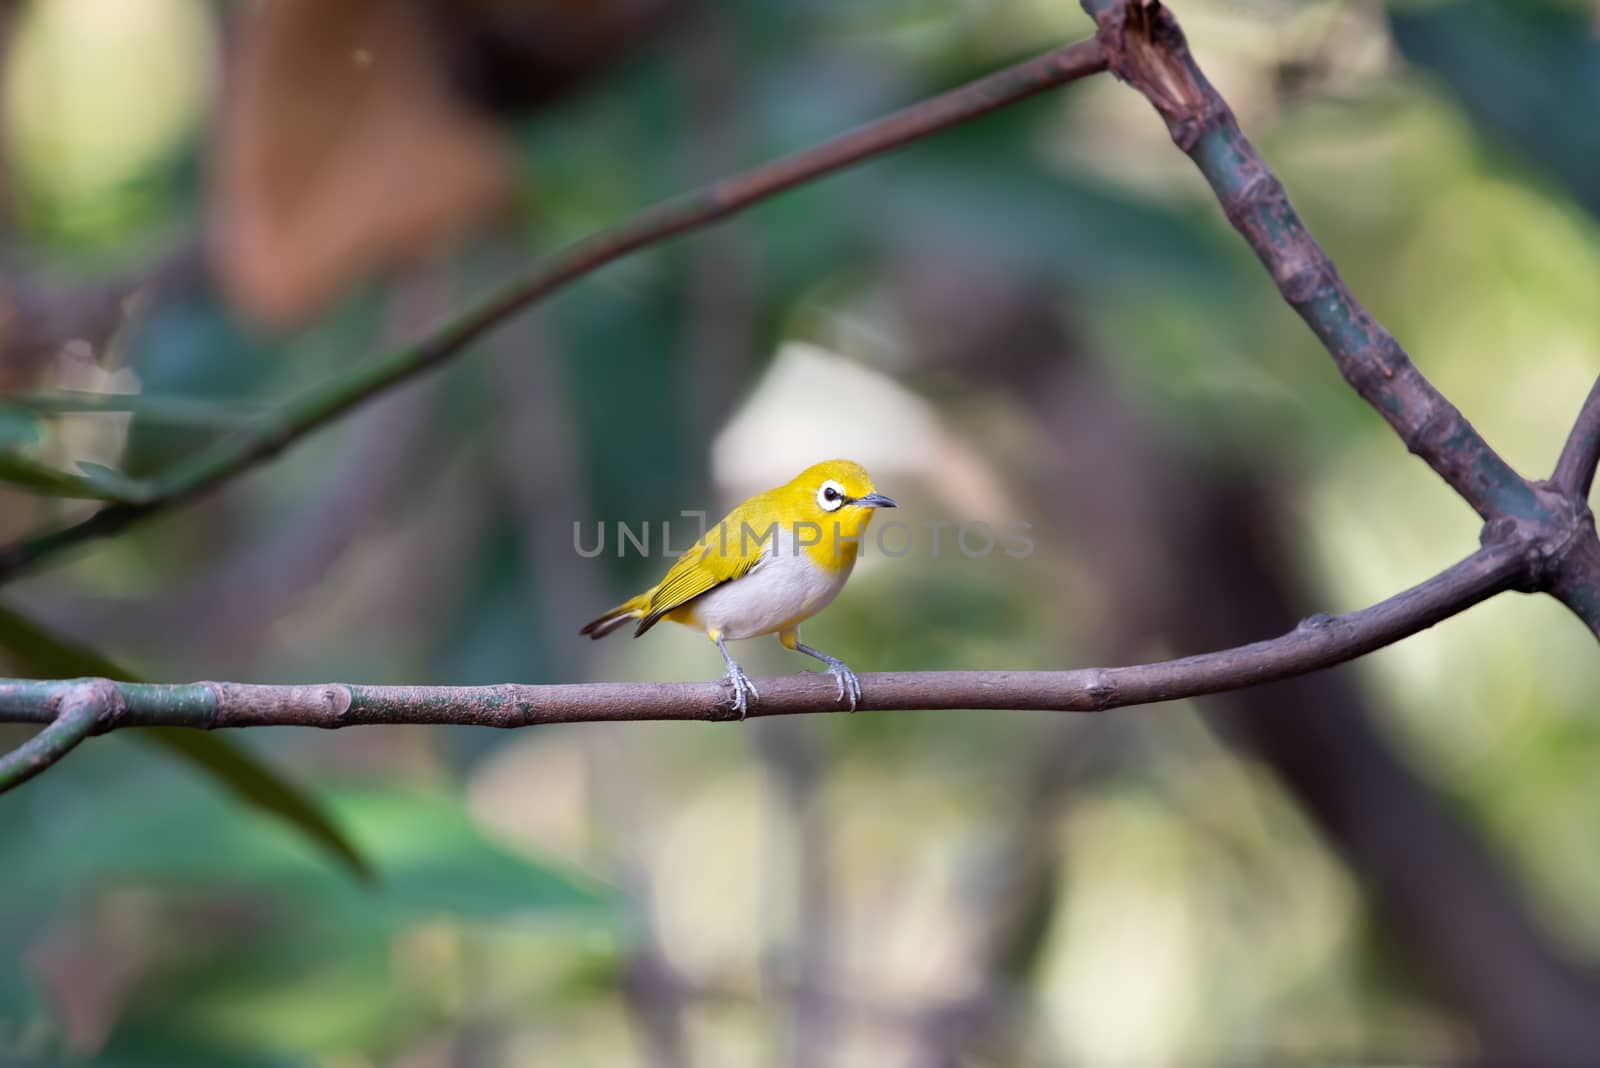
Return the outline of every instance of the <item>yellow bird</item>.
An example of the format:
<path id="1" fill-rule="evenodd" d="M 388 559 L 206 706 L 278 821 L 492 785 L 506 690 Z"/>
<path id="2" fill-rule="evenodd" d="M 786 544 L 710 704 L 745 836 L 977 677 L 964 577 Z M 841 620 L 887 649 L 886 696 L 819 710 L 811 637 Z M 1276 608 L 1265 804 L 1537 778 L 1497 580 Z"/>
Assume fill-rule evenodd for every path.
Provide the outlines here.
<path id="1" fill-rule="evenodd" d="M 776 633 L 785 647 L 822 661 L 838 683 L 840 697 L 854 712 L 861 695 L 860 681 L 842 660 L 800 643 L 798 625 L 827 606 L 841 590 L 852 571 L 865 530 L 876 508 L 896 508 L 896 502 L 877 492 L 864 467 L 844 459 L 814 464 L 785 485 L 755 495 L 734 508 L 678 559 L 657 586 L 615 607 L 580 630 L 596 640 L 637 619 L 636 638 L 663 619 L 702 629 L 721 652 L 734 693 L 732 703 L 743 719 L 759 694 L 729 652 L 725 642 Z"/>

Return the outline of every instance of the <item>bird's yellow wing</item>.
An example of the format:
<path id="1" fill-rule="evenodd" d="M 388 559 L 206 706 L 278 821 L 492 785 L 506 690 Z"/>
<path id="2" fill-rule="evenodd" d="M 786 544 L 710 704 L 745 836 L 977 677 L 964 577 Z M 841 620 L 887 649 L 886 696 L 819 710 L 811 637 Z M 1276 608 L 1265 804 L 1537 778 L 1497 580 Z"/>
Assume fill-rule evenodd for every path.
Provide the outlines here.
<path id="1" fill-rule="evenodd" d="M 744 576 L 759 562 L 766 547 L 772 543 L 744 533 L 737 509 L 707 533 L 679 558 L 650 595 L 648 609 L 635 631 L 636 637 L 646 631 L 663 617 L 716 587 Z"/>

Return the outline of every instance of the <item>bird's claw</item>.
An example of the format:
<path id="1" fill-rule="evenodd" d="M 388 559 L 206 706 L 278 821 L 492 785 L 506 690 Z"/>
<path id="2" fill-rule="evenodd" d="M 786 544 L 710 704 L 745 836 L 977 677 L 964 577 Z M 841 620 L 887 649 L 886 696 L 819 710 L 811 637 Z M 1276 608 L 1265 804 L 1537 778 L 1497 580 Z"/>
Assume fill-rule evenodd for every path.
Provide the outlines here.
<path id="1" fill-rule="evenodd" d="M 729 670 L 725 677 L 732 687 L 732 694 L 730 698 L 730 704 L 733 710 L 738 712 L 740 720 L 745 720 L 752 701 L 759 700 L 759 694 L 756 688 L 745 673 L 734 665 Z"/>
<path id="2" fill-rule="evenodd" d="M 836 679 L 838 686 L 838 699 L 848 702 L 849 711 L 853 713 L 857 709 L 861 696 L 861 688 L 858 677 L 841 660 L 833 659 L 828 661 L 827 673 Z"/>

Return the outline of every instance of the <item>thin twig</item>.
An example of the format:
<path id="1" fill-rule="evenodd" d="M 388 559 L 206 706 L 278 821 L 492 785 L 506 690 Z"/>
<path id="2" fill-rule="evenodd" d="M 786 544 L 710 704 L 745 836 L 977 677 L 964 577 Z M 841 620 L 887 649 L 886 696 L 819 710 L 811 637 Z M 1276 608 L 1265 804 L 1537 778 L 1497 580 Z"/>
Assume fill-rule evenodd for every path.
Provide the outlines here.
<path id="1" fill-rule="evenodd" d="M 1097 40 L 1087 40 L 1058 49 L 926 100 L 805 151 L 717 181 L 693 193 L 652 206 L 627 221 L 583 239 L 552 256 L 522 280 L 449 323 L 418 344 L 392 352 L 292 401 L 276 414 L 202 452 L 156 479 L 150 501 L 109 507 L 74 525 L 24 538 L 0 548 L 0 583 L 46 559 L 90 539 L 114 535 L 144 517 L 183 503 L 268 460 L 312 432 L 405 381 L 447 362 L 488 332 L 561 287 L 634 252 L 725 219 L 775 195 L 925 137 L 1105 69 L 1105 59 Z"/>
<path id="2" fill-rule="evenodd" d="M 1491 544 L 1428 580 L 1379 604 L 1340 616 L 1315 615 L 1278 638 L 1195 656 L 1138 666 L 1052 671 L 958 671 L 863 674 L 863 710 L 951 709 L 1011 709 L 1095 712 L 1117 707 L 1169 701 L 1257 685 L 1338 664 L 1409 636 L 1519 583 L 1525 572 L 1525 546 L 1517 540 Z M 722 682 L 411 687 L 326 684 L 278 686 L 201 682 L 181 685 L 119 684 L 125 706 L 101 728 L 165 725 L 206 729 L 267 726 L 344 727 L 384 723 L 477 725 L 508 728 L 544 724 L 600 721 L 685 720 L 725 721 L 735 717 Z M 826 675 L 804 674 L 756 682 L 762 699 L 750 710 L 753 717 L 838 711 L 836 689 Z M 54 717 L 53 701 L 72 681 L 0 680 L 0 722 L 42 722 Z"/>
<path id="3" fill-rule="evenodd" d="M 52 719 L 47 726 L 14 751 L 0 756 L 0 793 L 21 785 L 59 760 L 95 731 L 101 720 L 114 715 L 119 696 L 114 685 L 104 681 L 87 681 L 69 684 L 60 690 L 54 701 L 55 709 Z"/>
<path id="4" fill-rule="evenodd" d="M 228 405 L 202 398 L 140 393 L 112 393 L 78 390 L 55 390 L 13 394 L 0 398 L 0 404 L 36 413 L 51 415 L 125 413 L 137 415 L 147 421 L 175 427 L 209 430 L 235 430 L 259 418 L 261 413 L 254 405 Z"/>
<path id="5" fill-rule="evenodd" d="M 1551 479 L 1552 484 L 1562 493 L 1577 500 L 1586 500 L 1590 493 L 1597 465 L 1600 461 L 1600 378 L 1597 378 L 1564 445 Z"/>

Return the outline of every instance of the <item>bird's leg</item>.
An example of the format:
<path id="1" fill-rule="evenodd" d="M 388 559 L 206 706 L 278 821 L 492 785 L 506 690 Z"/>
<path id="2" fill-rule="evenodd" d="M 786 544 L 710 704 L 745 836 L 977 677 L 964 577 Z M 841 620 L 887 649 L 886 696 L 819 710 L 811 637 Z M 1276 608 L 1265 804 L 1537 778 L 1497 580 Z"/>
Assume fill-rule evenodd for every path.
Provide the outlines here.
<path id="1" fill-rule="evenodd" d="M 788 648 L 819 660 L 827 665 L 827 673 L 835 678 L 838 685 L 838 698 L 848 702 L 849 710 L 853 713 L 856 709 L 861 697 L 861 687 L 857 676 L 842 660 L 801 643 L 797 628 L 779 633 L 780 641 Z"/>
<path id="2" fill-rule="evenodd" d="M 734 660 L 728 650 L 721 633 L 712 633 L 712 637 L 727 665 L 726 677 L 733 687 L 732 707 L 738 712 L 741 720 L 745 719 L 751 702 L 759 698 L 759 693 L 741 668 Z"/>

